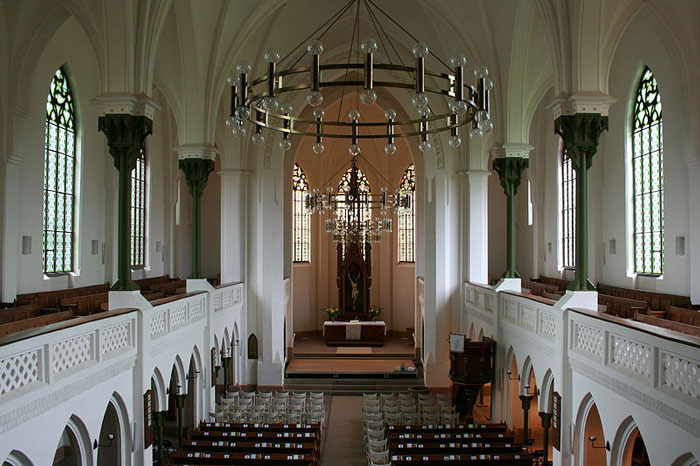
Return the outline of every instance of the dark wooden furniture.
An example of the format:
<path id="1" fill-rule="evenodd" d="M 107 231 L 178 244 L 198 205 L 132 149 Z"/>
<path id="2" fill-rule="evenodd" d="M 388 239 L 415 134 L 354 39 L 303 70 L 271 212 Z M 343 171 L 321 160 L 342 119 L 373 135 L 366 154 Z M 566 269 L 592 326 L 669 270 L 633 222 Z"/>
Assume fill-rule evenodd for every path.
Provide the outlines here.
<path id="1" fill-rule="evenodd" d="M 170 296 L 178 294 L 184 292 L 186 287 L 186 280 L 175 280 L 162 283 L 153 284 L 149 286 L 150 291 L 162 292 L 166 296 Z"/>
<path id="2" fill-rule="evenodd" d="M 366 346 L 383 346 L 386 327 L 379 325 L 362 325 L 361 321 L 361 333 L 360 340 L 348 340 L 346 337 L 346 327 L 340 323 L 336 323 L 336 325 L 324 325 L 324 336 L 326 345 L 331 346 L 353 345 Z"/>
<path id="3" fill-rule="evenodd" d="M 693 325 L 645 314 L 637 313 L 634 318 L 634 320 L 645 323 L 672 330 L 686 334 L 700 337 L 700 326 Z M 698 311 L 689 311 L 693 313 Z"/>
<path id="4" fill-rule="evenodd" d="M 27 304 L 29 305 L 24 305 L 0 310 L 0 324 L 4 324 L 40 316 L 40 308 L 35 304 Z"/>
<path id="5" fill-rule="evenodd" d="M 172 464 L 187 465 L 213 465 L 217 466 L 246 465 L 285 466 L 285 465 L 304 466 L 314 466 L 317 462 L 311 455 L 297 454 L 251 453 L 221 453 L 199 452 L 178 452 L 171 454 L 170 460 Z"/>
<path id="6" fill-rule="evenodd" d="M 649 308 L 653 311 L 665 311 L 671 306 L 689 309 L 693 307 L 689 297 L 634 289 L 605 285 L 598 283 L 597 288 L 599 293 L 618 297 L 644 301 L 647 302 Z"/>
<path id="7" fill-rule="evenodd" d="M 541 276 L 536 279 L 531 279 L 531 281 L 538 282 L 548 285 L 552 285 L 557 286 L 560 292 L 565 292 L 568 288 L 571 282 L 570 280 L 560 279 L 551 277 Z"/>
<path id="8" fill-rule="evenodd" d="M 72 314 L 82 316 L 91 314 L 102 311 L 102 304 L 108 302 L 109 293 L 105 292 L 103 293 L 93 294 L 60 299 L 60 308 L 70 310 L 74 313 Z"/>
<path id="9" fill-rule="evenodd" d="M 33 317 L 3 324 L 0 325 L 0 336 L 6 335 L 24 330 L 40 327 L 70 319 L 74 316 L 70 311 L 64 311 L 62 312 L 53 313 L 42 316 Z"/>
<path id="10" fill-rule="evenodd" d="M 480 341 L 472 341 L 463 336 L 459 336 L 464 338 L 464 352 L 450 352 L 450 369 L 449 376 L 452 382 L 453 402 L 460 414 L 468 419 L 472 419 L 472 412 L 479 390 L 487 383 L 493 381 L 494 375 L 496 342 L 492 338 L 485 337 Z"/>
<path id="11" fill-rule="evenodd" d="M 484 466 L 502 466 L 513 465 L 532 466 L 535 455 L 530 453 L 494 453 L 492 454 L 457 454 L 407 455 L 390 455 L 391 464 L 404 466 L 415 465 L 429 466 L 427 465 L 442 465 L 451 464 L 455 465 Z"/>
<path id="12" fill-rule="evenodd" d="M 557 295 L 557 296 L 562 294 L 558 286 L 554 285 L 550 285 L 542 283 L 526 280 L 521 280 L 521 287 L 526 294 L 531 294 L 536 296 Z"/>
<path id="13" fill-rule="evenodd" d="M 162 276 L 145 278 L 137 280 L 135 282 L 141 291 L 149 291 L 151 286 L 153 285 L 167 283 L 171 281 L 168 275 L 164 275 Z"/>
<path id="14" fill-rule="evenodd" d="M 105 293 L 109 291 L 109 282 L 102 284 L 52 291 L 22 294 L 17 296 L 17 305 L 32 304 L 37 304 L 42 309 L 48 309 L 59 310 L 60 299 L 101 293 Z"/>
<path id="15" fill-rule="evenodd" d="M 605 306 L 605 309 L 601 311 L 611 315 L 624 318 L 634 318 L 636 312 L 645 313 L 647 309 L 647 305 L 646 301 L 611 296 L 599 293 L 598 296 L 598 306 Z"/>

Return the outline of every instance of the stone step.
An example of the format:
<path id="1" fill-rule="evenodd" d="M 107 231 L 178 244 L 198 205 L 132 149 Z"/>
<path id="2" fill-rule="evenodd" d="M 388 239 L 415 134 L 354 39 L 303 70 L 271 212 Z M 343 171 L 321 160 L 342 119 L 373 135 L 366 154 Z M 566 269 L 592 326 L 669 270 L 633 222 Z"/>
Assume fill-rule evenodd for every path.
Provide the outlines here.
<path id="1" fill-rule="evenodd" d="M 285 378 L 285 389 L 305 391 L 321 391 L 335 395 L 353 395 L 358 396 L 365 392 L 399 392 L 406 391 L 412 387 L 424 387 L 424 380 L 420 377 L 409 379 L 362 378 L 309 378 Z"/>

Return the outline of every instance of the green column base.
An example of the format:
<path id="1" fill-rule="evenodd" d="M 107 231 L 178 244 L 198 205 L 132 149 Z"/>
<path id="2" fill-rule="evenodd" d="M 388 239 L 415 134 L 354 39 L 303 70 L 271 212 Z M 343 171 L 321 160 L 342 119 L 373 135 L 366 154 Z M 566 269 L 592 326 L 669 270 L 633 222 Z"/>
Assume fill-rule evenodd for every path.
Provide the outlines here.
<path id="1" fill-rule="evenodd" d="M 582 279 L 575 278 L 570 284 L 567 289 L 573 291 L 596 291 L 595 285 L 589 280 L 584 278 Z"/>
<path id="2" fill-rule="evenodd" d="M 115 282 L 110 289 L 110 291 L 138 291 L 139 289 L 138 285 L 130 278 L 126 279 L 120 279 Z"/>
<path id="3" fill-rule="evenodd" d="M 501 278 L 521 278 L 520 274 L 516 271 L 505 271 Z"/>

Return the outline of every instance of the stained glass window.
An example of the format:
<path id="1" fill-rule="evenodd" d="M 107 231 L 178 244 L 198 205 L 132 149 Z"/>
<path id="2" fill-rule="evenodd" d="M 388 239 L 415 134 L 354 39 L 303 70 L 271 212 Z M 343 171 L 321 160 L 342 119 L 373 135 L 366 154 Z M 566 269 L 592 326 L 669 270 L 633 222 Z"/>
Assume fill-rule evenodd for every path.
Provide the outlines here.
<path id="1" fill-rule="evenodd" d="M 560 198 L 562 221 L 561 239 L 562 255 L 562 266 L 566 268 L 575 268 L 575 253 L 576 197 L 576 174 L 571 160 L 566 154 L 563 148 L 563 143 L 560 138 L 559 150 L 560 158 L 561 179 Z"/>
<path id="2" fill-rule="evenodd" d="M 358 185 L 360 200 L 366 207 L 360 211 L 361 222 L 371 221 L 371 211 L 368 200 L 368 196 L 371 192 L 371 188 L 369 184 L 366 176 L 360 168 L 357 168 L 358 172 Z M 349 193 L 352 174 L 352 168 L 351 166 L 341 178 L 338 187 L 336 199 L 339 201 L 344 201 L 345 197 L 345 193 Z M 336 204 L 336 215 L 338 219 L 346 219 L 346 209 L 343 202 L 339 202 Z M 343 258 L 345 253 L 344 248 L 345 244 L 341 242 L 342 252 Z M 363 255 L 366 259 L 366 250 L 362 247 Z"/>
<path id="3" fill-rule="evenodd" d="M 145 267 L 146 224 L 146 154 L 145 147 L 142 146 L 137 159 L 135 168 L 131 171 L 131 267 Z"/>
<path id="4" fill-rule="evenodd" d="M 44 173 L 43 253 L 43 271 L 48 274 L 69 272 L 73 271 L 74 231 L 74 195 L 76 148 L 76 125 L 73 98 L 65 71 L 62 66 L 56 72 L 51 82 L 46 104 L 45 162 Z"/>
<path id="5" fill-rule="evenodd" d="M 303 170 L 296 162 L 293 169 L 292 184 L 293 194 L 293 261 L 298 262 L 310 262 L 310 227 L 311 215 L 305 206 L 305 196 L 309 190 L 309 186 L 307 178 Z"/>
<path id="6" fill-rule="evenodd" d="M 632 168 L 634 227 L 633 239 L 634 269 L 636 273 L 651 274 L 662 274 L 664 262 L 664 215 L 663 196 L 664 184 L 663 161 L 663 139 L 662 106 L 657 82 L 648 66 L 643 72 L 636 95 L 633 118 L 632 151 Z"/>
<path id="7" fill-rule="evenodd" d="M 410 209 L 399 210 L 398 215 L 398 253 L 400 262 L 415 262 L 415 252 L 414 254 L 415 246 L 415 167 L 412 163 L 404 173 L 399 188 L 399 192 L 410 196 Z"/>

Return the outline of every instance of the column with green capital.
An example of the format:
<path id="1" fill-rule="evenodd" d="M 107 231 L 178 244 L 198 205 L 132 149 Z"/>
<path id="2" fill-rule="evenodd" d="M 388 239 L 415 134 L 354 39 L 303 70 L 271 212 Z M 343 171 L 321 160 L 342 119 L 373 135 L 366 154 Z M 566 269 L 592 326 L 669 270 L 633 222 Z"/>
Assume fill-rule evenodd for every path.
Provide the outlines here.
<path id="1" fill-rule="evenodd" d="M 529 166 L 529 159 L 522 157 L 501 157 L 493 160 L 493 168 L 498 173 L 502 186 L 507 197 L 507 267 L 502 277 L 505 278 L 518 278 L 520 277 L 516 270 L 516 234 L 515 211 L 515 198 L 520 184 L 523 171 Z"/>
<path id="2" fill-rule="evenodd" d="M 192 199 L 192 249 L 191 253 L 192 267 L 190 279 L 199 279 L 203 278 L 201 270 L 201 197 L 206 186 L 209 175 L 214 169 L 214 160 L 206 158 L 184 158 L 179 160 L 179 168 L 183 171 Z"/>

